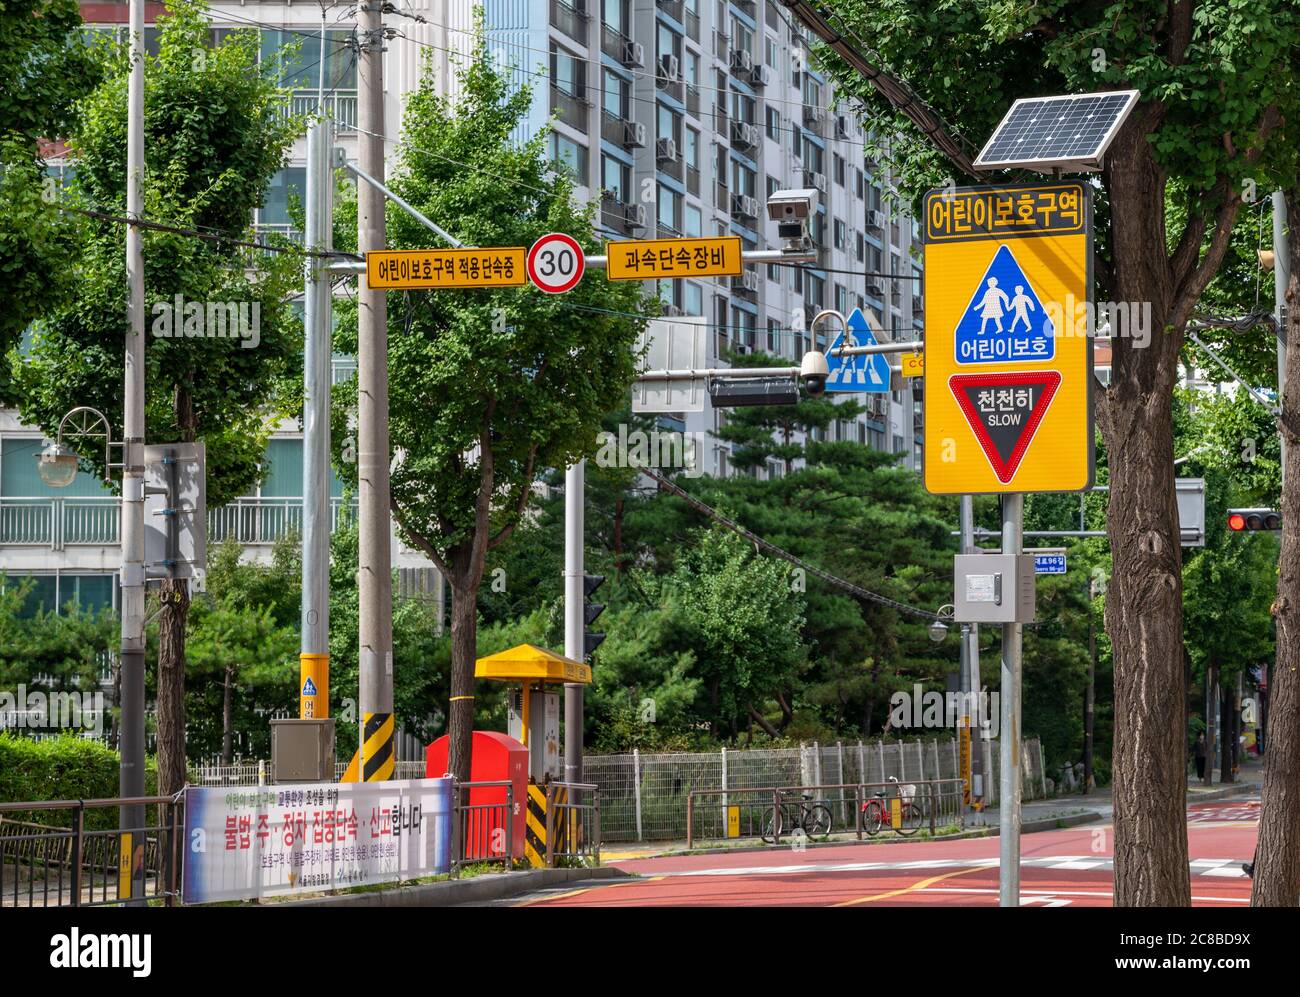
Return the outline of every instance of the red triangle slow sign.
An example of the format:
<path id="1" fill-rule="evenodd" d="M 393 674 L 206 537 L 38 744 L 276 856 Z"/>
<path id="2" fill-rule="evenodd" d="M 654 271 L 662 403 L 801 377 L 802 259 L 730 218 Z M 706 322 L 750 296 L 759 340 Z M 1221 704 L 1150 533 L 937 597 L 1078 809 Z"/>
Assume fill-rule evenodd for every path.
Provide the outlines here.
<path id="1" fill-rule="evenodd" d="M 1006 484 L 1012 480 L 1061 382 L 1059 371 L 1033 371 L 1028 372 L 951 375 L 949 386 L 1000 482 Z"/>

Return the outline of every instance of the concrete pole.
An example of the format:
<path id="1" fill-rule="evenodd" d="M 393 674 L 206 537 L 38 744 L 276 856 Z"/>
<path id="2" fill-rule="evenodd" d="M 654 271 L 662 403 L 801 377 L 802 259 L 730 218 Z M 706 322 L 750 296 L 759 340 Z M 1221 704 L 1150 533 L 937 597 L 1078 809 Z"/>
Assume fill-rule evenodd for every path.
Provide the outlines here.
<path id="1" fill-rule="evenodd" d="M 1020 882 L 1021 776 L 1020 697 L 1022 623 L 1003 623 L 1002 628 L 1000 770 L 1000 907 L 1015 907 L 1019 905 Z M 1002 498 L 1002 553 L 1019 555 L 1022 551 L 1023 494 L 1005 494 Z"/>
<path id="2" fill-rule="evenodd" d="M 121 611 L 120 656 L 121 679 L 120 794 L 125 799 L 145 796 L 145 651 L 144 486 L 145 398 L 145 298 L 142 230 L 131 224 L 126 229 L 126 262 L 129 328 L 125 348 L 122 499 L 121 508 Z M 143 216 L 144 182 L 144 89 L 145 85 L 144 0 L 130 0 L 129 17 L 131 67 L 128 86 L 127 215 L 133 219 Z M 133 833 L 132 850 L 143 852 L 144 806 L 136 805 L 120 807 L 120 829 Z M 133 863 L 140 868 L 139 875 L 132 874 L 131 897 L 144 897 L 143 863 Z"/>
<path id="3" fill-rule="evenodd" d="M 306 263 L 305 294 L 304 436 L 303 543 L 300 669 L 300 719 L 325 718 L 329 715 L 329 641 L 330 437 L 330 410 L 332 333 L 331 287 L 326 258 L 308 257 Z M 306 239 L 308 249 L 327 251 L 332 248 L 333 175 L 331 166 L 332 122 L 322 116 L 309 127 L 307 142 Z"/>
<path id="4" fill-rule="evenodd" d="M 573 464 L 566 470 L 565 489 L 565 562 L 564 583 L 565 656 L 576 661 L 585 660 L 584 613 L 584 563 L 585 525 L 584 518 L 585 486 L 585 460 Z M 584 686 L 578 683 L 566 683 L 564 709 L 565 736 L 564 775 L 565 782 L 580 782 L 582 773 L 583 698 Z"/>
<path id="5" fill-rule="evenodd" d="M 385 292 L 369 288 L 364 278 L 358 282 L 358 373 L 359 587 L 360 782 L 390 779 L 395 768 L 394 756 L 391 552 L 386 303 Z M 358 14 L 361 53 L 358 69 L 358 155 L 361 170 L 382 183 L 385 175 L 384 139 L 383 31 L 378 0 L 364 0 Z M 385 201 L 382 192 L 367 184 L 358 184 L 358 246 L 362 253 L 386 248 Z"/>

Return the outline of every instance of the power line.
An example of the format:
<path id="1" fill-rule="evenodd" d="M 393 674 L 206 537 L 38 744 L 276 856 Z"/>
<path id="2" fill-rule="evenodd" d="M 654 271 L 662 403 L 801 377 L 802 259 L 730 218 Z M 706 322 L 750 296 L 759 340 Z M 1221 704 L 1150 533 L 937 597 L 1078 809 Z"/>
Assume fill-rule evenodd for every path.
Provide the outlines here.
<path id="1" fill-rule="evenodd" d="M 947 622 L 940 614 L 918 608 L 867 589 L 815 566 L 753 533 L 686 491 L 655 469 L 634 465 L 642 473 L 656 481 L 660 489 L 676 496 L 698 511 L 734 532 L 760 549 L 792 564 L 809 574 L 814 576 L 861 599 L 884 605 L 902 613 L 918 616 L 927 620 Z"/>

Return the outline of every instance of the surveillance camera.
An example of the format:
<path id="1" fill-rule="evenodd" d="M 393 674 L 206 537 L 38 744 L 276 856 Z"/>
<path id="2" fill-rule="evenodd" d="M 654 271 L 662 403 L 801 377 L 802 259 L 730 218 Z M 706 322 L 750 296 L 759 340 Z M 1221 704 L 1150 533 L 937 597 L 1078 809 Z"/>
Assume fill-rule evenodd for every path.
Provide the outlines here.
<path id="1" fill-rule="evenodd" d="M 793 254 L 805 252 L 807 248 L 807 232 L 808 222 L 816 210 L 818 193 L 815 188 L 777 190 L 766 200 L 769 217 L 778 224 L 778 236 L 782 240 L 784 252 Z"/>
<path id="2" fill-rule="evenodd" d="M 768 217 L 779 223 L 788 223 L 807 220 L 816 211 L 818 192 L 816 188 L 776 190 L 767 198 Z"/>
<path id="3" fill-rule="evenodd" d="M 829 372 L 829 367 L 825 354 L 820 351 L 814 350 L 805 353 L 801 363 L 800 372 L 800 377 L 810 396 L 819 396 L 824 393 Z"/>

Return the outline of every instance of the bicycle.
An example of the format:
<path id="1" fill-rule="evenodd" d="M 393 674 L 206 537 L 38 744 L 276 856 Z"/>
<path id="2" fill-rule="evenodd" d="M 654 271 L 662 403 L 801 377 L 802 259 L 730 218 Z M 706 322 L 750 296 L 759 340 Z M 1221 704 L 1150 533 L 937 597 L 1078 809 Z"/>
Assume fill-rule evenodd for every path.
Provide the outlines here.
<path id="1" fill-rule="evenodd" d="M 780 835 L 802 830 L 808 838 L 821 838 L 829 835 L 832 828 L 832 815 L 828 807 L 806 796 L 801 800 L 790 803 L 783 802 L 779 809 L 775 806 L 768 809 L 761 838 L 766 843 L 774 843 Z"/>
<path id="2" fill-rule="evenodd" d="M 897 827 L 893 826 L 892 808 L 885 792 L 878 792 L 870 799 L 864 802 L 861 809 L 863 830 L 873 837 L 887 824 L 902 836 L 911 836 L 922 826 L 923 818 L 920 808 L 913 803 L 910 794 L 904 794 L 895 777 L 889 778 L 898 788 L 899 810 L 899 822 Z"/>

